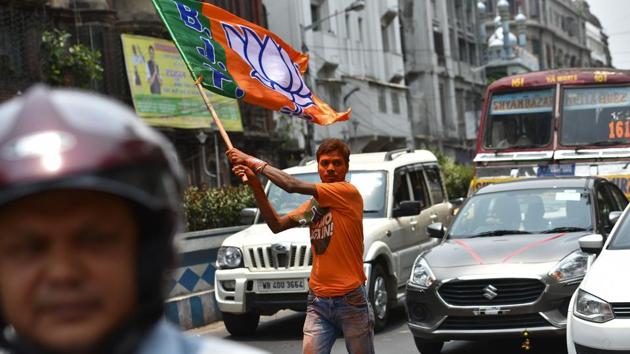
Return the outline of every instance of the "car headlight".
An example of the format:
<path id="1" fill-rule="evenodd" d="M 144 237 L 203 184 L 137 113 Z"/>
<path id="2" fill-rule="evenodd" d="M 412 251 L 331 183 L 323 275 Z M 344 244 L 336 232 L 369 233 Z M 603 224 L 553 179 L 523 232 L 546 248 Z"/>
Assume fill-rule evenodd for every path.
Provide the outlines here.
<path id="1" fill-rule="evenodd" d="M 414 285 L 418 286 L 422 288 L 427 288 L 432 285 L 436 278 L 435 277 L 427 263 L 422 257 L 418 257 L 416 260 L 411 273 L 410 279 L 409 281 Z"/>
<path id="2" fill-rule="evenodd" d="M 591 294 L 580 289 L 578 292 L 573 312 L 575 316 L 588 321 L 602 323 L 613 319 L 614 315 L 610 304 L 603 300 Z"/>
<path id="3" fill-rule="evenodd" d="M 548 275 L 560 282 L 566 282 L 583 278 L 586 273 L 589 254 L 583 252 L 578 250 L 570 254 L 557 263 L 555 267 L 548 273 Z"/>
<path id="4" fill-rule="evenodd" d="M 242 255 L 241 250 L 237 247 L 227 246 L 223 246 L 219 248 L 217 256 L 217 264 L 219 269 L 226 268 L 235 268 L 240 266 L 242 262 Z"/>

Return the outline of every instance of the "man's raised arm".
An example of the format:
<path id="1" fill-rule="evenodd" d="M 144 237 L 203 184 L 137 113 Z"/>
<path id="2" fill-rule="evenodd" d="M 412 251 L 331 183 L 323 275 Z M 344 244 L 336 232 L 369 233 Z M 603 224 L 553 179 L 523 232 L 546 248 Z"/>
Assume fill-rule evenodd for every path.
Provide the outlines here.
<path id="1" fill-rule="evenodd" d="M 257 174 L 262 174 L 271 180 L 271 182 L 289 193 L 298 193 L 317 197 L 317 191 L 315 184 L 306 182 L 296 178 L 279 169 L 276 168 L 263 161 L 244 153 L 237 149 L 233 148 L 228 151 L 227 155 L 233 165 L 243 165 L 247 166 Z"/>

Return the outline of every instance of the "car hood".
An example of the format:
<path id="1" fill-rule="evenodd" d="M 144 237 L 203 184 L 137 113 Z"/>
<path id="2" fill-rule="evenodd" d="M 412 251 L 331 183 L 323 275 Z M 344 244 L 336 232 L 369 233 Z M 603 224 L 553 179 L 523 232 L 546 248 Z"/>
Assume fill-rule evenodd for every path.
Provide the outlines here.
<path id="1" fill-rule="evenodd" d="M 515 265 L 541 265 L 543 269 L 548 270 L 548 264 L 557 262 L 575 250 L 579 249 L 578 239 L 588 233 L 584 232 L 574 232 L 572 233 L 542 234 L 509 235 L 463 239 L 448 239 L 430 250 L 424 256 L 434 272 L 439 273 L 441 269 L 447 273 L 449 269 L 476 268 L 478 273 L 481 268 L 491 268 L 495 270 L 512 271 Z"/>
<path id="2" fill-rule="evenodd" d="M 273 243 L 282 243 L 305 244 L 309 243 L 309 232 L 307 227 L 298 227 L 286 230 L 275 235 L 265 223 L 260 224 L 255 224 L 237 233 L 226 238 L 223 242 L 222 246 L 248 247 L 246 246 L 263 245 Z M 382 227 L 384 218 L 371 218 L 363 220 L 364 235 L 367 237 L 367 233 L 378 232 Z"/>
<path id="3" fill-rule="evenodd" d="M 626 303 L 630 302 L 630 282 L 624 280 L 627 276 L 627 269 L 630 265 L 630 250 L 604 250 L 596 260 L 583 281 L 580 288 L 608 302 L 622 302 Z"/>

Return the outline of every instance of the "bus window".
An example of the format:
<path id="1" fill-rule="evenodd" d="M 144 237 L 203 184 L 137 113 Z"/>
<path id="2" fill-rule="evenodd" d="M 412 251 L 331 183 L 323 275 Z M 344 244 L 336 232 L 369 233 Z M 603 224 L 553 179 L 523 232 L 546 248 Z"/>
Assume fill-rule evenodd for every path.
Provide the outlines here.
<path id="1" fill-rule="evenodd" d="M 547 146 L 551 143 L 552 121 L 552 111 L 555 89 L 545 89 L 547 90 L 522 91 L 504 94 L 494 94 L 491 99 L 484 137 L 484 147 L 491 149 L 526 148 L 534 148 Z"/>
<path id="2" fill-rule="evenodd" d="M 591 88 L 567 88 L 564 92 L 564 102 L 561 119 L 560 144 L 565 146 L 588 145 L 599 145 L 604 146 L 630 143 L 630 87 L 605 87 Z"/>

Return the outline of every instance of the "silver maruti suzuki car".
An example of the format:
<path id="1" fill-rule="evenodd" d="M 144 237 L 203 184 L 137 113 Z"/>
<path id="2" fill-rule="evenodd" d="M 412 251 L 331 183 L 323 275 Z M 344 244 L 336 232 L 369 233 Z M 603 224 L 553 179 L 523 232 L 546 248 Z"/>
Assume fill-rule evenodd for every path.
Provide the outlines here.
<path id="1" fill-rule="evenodd" d="M 520 336 L 527 330 L 533 338 L 544 335 L 561 335 L 565 333 L 567 310 L 571 296 L 584 276 L 591 256 L 580 250 L 578 239 L 585 235 L 595 233 L 605 235 L 611 231 L 615 219 L 628 203 L 625 196 L 615 185 L 604 179 L 587 177 L 532 179 L 492 185 L 482 188 L 465 202 L 448 231 L 440 224 L 431 224 L 427 230 L 430 235 L 442 239 L 440 244 L 420 254 L 416 261 L 407 285 L 406 300 L 408 312 L 408 323 L 419 351 L 424 354 L 439 353 L 444 341 L 458 339 L 475 339 L 500 336 Z"/>

